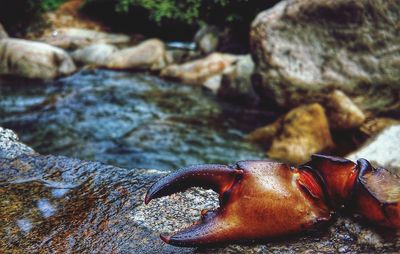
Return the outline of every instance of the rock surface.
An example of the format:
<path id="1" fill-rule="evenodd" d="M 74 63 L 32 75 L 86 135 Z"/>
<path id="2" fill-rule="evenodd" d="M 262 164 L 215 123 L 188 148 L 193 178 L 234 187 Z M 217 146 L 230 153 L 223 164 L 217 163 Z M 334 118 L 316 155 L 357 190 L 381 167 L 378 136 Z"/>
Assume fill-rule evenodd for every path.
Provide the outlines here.
<path id="1" fill-rule="evenodd" d="M 295 0 L 285 0 L 270 9 L 259 14 L 253 22 L 251 30 L 251 50 L 257 66 L 254 81 L 260 94 L 263 98 L 274 101 L 280 106 L 289 108 L 302 104 L 316 101 L 329 90 L 339 89 L 351 97 L 363 109 L 379 112 L 390 106 L 399 106 L 400 90 L 400 39 L 398 25 L 400 21 L 400 3 L 396 0 L 389 1 L 383 0 L 366 1 L 368 0 L 313 0 L 309 1 Z"/>
<path id="2" fill-rule="evenodd" d="M 106 44 L 95 44 L 79 49 L 78 49 L 71 54 L 72 58 L 78 63 L 89 65 L 100 66 L 98 67 L 106 66 L 108 63 L 110 56 L 114 53 L 118 51 L 118 48 L 112 45 Z"/>
<path id="3" fill-rule="evenodd" d="M 74 49 L 86 46 L 93 44 L 112 44 L 116 45 L 121 44 L 128 44 L 131 40 L 129 36 L 121 34 L 115 34 L 102 32 L 88 29 L 76 28 L 60 28 L 52 32 L 52 34 L 40 39 L 48 44 L 66 49 Z"/>
<path id="4" fill-rule="evenodd" d="M 181 65 L 171 65 L 165 68 L 161 72 L 161 77 L 175 79 L 187 84 L 198 85 L 203 85 L 205 81 L 213 76 L 222 74 L 226 68 L 233 64 L 237 60 L 237 56 L 226 54 L 218 53 L 214 53 L 204 58 L 185 63 Z"/>
<path id="5" fill-rule="evenodd" d="M 1 23 L 0 24 L 0 39 L 4 39 L 9 37 L 7 33 Z"/>
<path id="6" fill-rule="evenodd" d="M 70 74 L 74 72 L 76 68 L 71 58 L 64 50 L 42 43 L 19 39 L 4 39 L 0 41 L 0 75 L 5 75 L 16 76 L 25 78 L 40 79 L 51 79 Z"/>
<path id="7" fill-rule="evenodd" d="M 258 142 L 271 145 L 266 155 L 271 158 L 296 164 L 300 164 L 309 161 L 312 154 L 325 151 L 335 147 L 330 133 L 328 121 L 324 111 L 320 104 L 313 104 L 299 107 L 292 110 L 272 124 L 257 130 L 249 135 L 249 139 Z"/>
<path id="8" fill-rule="evenodd" d="M 339 90 L 336 90 L 329 94 L 325 106 L 326 110 L 329 121 L 330 128 L 335 129 L 350 129 L 359 127 L 362 125 L 366 118 L 365 114 L 358 108 L 358 106 L 353 103 L 352 100 Z"/>
<path id="9" fill-rule="evenodd" d="M 385 167 L 385 168 L 394 170 L 399 176 L 400 174 L 400 125 L 395 125 L 386 128 L 379 134 L 375 137 L 370 140 L 363 147 L 347 156 L 350 159 L 354 161 L 361 158 L 365 158 L 375 165 Z"/>
<path id="10" fill-rule="evenodd" d="M 196 44 L 197 49 L 201 51 L 204 54 L 209 54 L 216 51 L 218 47 L 219 39 L 219 35 L 221 32 L 219 28 L 215 26 L 210 25 L 206 25 L 206 26 L 201 27 L 195 35 L 194 40 Z"/>
<path id="11" fill-rule="evenodd" d="M 165 46 L 163 42 L 157 39 L 150 39 L 143 42 L 138 45 L 133 47 L 129 47 L 118 51 L 114 53 L 109 56 L 108 61 L 107 67 L 113 69 L 132 69 L 159 70 L 163 68 L 167 65 L 167 58 Z"/>
<path id="12" fill-rule="evenodd" d="M 302 236 L 288 237 L 263 243 L 244 245 L 230 245 L 217 248 L 179 248 L 164 244 L 159 238 L 159 232 L 170 232 L 186 226 L 199 218 L 201 208 L 214 208 L 217 204 L 216 195 L 209 191 L 193 189 L 181 194 L 153 201 L 147 207 L 143 203 L 144 193 L 148 187 L 166 173 L 154 170 L 124 169 L 93 162 L 83 161 L 60 156 L 44 156 L 35 154 L 17 141 L 15 134 L 8 130 L 0 129 L 0 200 L 2 220 L 0 222 L 0 252 L 27 253 L 35 252 L 48 253 L 84 253 L 88 252 L 141 253 L 255 253 L 265 252 L 278 253 L 313 253 L 317 252 L 332 253 L 354 253 L 367 252 L 396 253 L 400 247 L 400 238 L 394 231 L 369 227 L 349 218 L 339 218 L 330 227 Z M 12 144 L 4 146 L 4 141 Z"/>

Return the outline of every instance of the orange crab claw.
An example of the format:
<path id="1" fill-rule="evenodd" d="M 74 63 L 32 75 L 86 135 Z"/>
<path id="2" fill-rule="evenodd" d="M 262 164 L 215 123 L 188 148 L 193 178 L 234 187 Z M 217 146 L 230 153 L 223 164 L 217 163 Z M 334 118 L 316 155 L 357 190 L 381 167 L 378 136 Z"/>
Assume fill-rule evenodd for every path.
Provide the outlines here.
<path id="1" fill-rule="evenodd" d="M 161 235 L 161 239 L 167 243 L 179 246 L 196 246 L 230 242 L 260 239 L 301 232 L 320 222 L 329 220 L 331 216 L 330 210 L 325 201 L 326 197 L 319 181 L 313 172 L 290 167 L 286 164 L 264 161 L 241 161 L 230 167 L 219 165 L 202 165 L 185 168 L 162 179 L 150 188 L 145 199 L 146 204 L 155 198 L 181 191 L 193 186 L 198 186 L 212 189 L 220 194 L 220 208 L 202 214 L 200 221 L 188 228 L 169 236 Z"/>
<path id="2" fill-rule="evenodd" d="M 383 168 L 374 168 L 366 159 L 361 159 L 357 161 L 359 173 L 354 189 L 354 200 L 356 212 L 360 214 L 365 218 L 378 225 L 400 229 L 400 178 Z"/>

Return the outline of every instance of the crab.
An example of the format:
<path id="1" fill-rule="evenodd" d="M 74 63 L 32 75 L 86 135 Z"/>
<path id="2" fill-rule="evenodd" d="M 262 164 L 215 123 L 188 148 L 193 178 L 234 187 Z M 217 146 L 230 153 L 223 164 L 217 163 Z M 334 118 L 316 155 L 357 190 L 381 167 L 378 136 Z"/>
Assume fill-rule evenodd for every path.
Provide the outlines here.
<path id="1" fill-rule="evenodd" d="M 219 194 L 219 209 L 201 212 L 201 219 L 190 227 L 171 235 L 160 234 L 161 239 L 168 244 L 185 247 L 200 246 L 256 240 L 279 237 L 298 233 L 317 228 L 331 220 L 335 212 L 343 207 L 348 210 L 358 214 L 367 220 L 381 226 L 400 229 L 400 177 L 383 168 L 375 168 L 366 159 L 360 159 L 355 162 L 342 158 L 317 154 L 312 156 L 311 161 L 299 167 L 292 166 L 288 164 L 264 160 L 241 161 L 230 166 L 215 164 L 196 165 L 183 168 L 161 179 L 150 187 L 144 200 L 147 205 L 151 200 L 183 191 L 191 187 L 200 187 L 213 190 Z"/>

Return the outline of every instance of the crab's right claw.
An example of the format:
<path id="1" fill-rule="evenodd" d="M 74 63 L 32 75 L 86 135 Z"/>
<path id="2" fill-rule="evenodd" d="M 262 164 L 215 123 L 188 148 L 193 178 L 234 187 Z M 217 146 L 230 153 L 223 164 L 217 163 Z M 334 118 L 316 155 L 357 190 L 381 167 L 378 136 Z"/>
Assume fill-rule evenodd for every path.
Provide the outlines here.
<path id="1" fill-rule="evenodd" d="M 400 229 L 400 178 L 387 170 L 383 168 L 374 168 L 366 159 L 361 159 L 357 161 L 359 173 L 354 190 L 355 207 L 357 212 L 367 219 L 376 224 L 388 227 Z"/>

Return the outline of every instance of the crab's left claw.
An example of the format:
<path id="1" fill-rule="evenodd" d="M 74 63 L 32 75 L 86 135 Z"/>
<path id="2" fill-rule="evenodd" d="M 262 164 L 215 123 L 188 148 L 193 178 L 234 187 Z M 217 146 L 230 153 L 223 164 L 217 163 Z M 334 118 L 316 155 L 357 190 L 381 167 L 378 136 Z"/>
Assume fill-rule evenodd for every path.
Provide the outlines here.
<path id="1" fill-rule="evenodd" d="M 272 237 L 300 232 L 319 222 L 329 220 L 331 216 L 330 211 L 326 204 L 326 197 L 317 178 L 312 172 L 289 167 L 289 165 L 267 161 L 242 161 L 230 167 L 222 165 L 201 165 L 184 168 L 162 179 L 151 187 L 146 195 L 145 202 L 149 202 L 153 199 L 181 191 L 194 186 L 212 189 L 220 194 L 220 207 L 215 211 L 210 211 L 202 214 L 201 220 L 188 228 L 170 236 L 161 235 L 162 240 L 170 244 L 181 246 L 195 246 Z"/>

